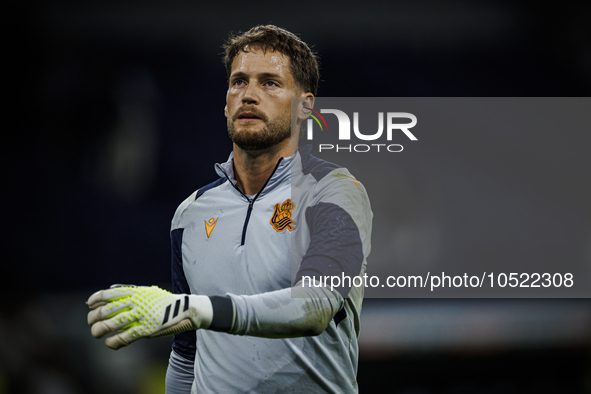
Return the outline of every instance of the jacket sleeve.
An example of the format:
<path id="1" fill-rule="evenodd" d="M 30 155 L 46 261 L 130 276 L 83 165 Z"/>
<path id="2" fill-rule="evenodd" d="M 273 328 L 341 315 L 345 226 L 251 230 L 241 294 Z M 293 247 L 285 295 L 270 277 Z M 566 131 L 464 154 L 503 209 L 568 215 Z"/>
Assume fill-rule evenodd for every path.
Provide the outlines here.
<path id="1" fill-rule="evenodd" d="M 328 288 L 304 288 L 297 285 L 293 287 L 255 295 L 243 296 L 229 295 L 235 307 L 234 320 L 229 332 L 238 335 L 246 335 L 270 338 L 284 338 L 319 335 L 324 331 L 337 312 L 343 307 L 344 301 L 341 295 L 336 291 L 331 292 Z"/>
<path id="2" fill-rule="evenodd" d="M 194 362 L 186 359 L 179 355 L 173 350 L 170 356 L 169 363 L 166 375 L 165 386 L 165 394 L 190 394 L 192 385 L 194 380 Z"/>

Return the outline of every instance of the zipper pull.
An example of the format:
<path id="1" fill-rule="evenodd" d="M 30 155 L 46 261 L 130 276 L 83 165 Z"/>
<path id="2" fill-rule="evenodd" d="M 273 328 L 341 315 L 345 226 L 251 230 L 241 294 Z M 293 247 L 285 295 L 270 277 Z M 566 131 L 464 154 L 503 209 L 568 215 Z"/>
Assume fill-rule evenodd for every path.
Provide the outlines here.
<path id="1" fill-rule="evenodd" d="M 248 211 L 252 211 L 253 207 L 254 199 L 250 199 L 249 197 L 249 202 Z"/>

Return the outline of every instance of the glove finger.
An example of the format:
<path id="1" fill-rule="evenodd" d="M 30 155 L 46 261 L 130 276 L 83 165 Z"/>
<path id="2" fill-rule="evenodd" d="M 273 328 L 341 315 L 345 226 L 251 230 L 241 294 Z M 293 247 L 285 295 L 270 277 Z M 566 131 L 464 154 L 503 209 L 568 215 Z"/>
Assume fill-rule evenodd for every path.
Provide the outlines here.
<path id="1" fill-rule="evenodd" d="M 109 287 L 111 289 L 113 289 L 121 287 L 130 287 L 137 288 L 137 286 L 132 284 L 114 284 Z"/>
<path id="2" fill-rule="evenodd" d="M 117 350 L 122 347 L 129 345 L 129 344 L 134 341 L 127 341 L 127 340 L 123 338 L 123 334 L 125 334 L 125 332 L 123 332 L 109 337 L 105 339 L 105 342 L 106 346 L 114 350 Z"/>
<path id="3" fill-rule="evenodd" d="M 138 325 L 130 328 L 124 331 L 112 336 L 105 339 L 105 344 L 110 348 L 116 350 L 122 347 L 126 346 L 139 339 L 144 338 L 149 338 L 148 334 L 152 332 L 143 325 Z"/>
<path id="4" fill-rule="evenodd" d="M 116 301 L 112 301 L 99 307 L 97 307 L 89 312 L 87 318 L 88 324 L 91 325 L 99 321 L 107 319 L 115 316 L 123 311 L 130 310 L 130 311 L 134 309 L 134 305 L 129 298 L 124 298 Z M 136 319 L 139 317 L 135 315 Z"/>
<path id="5" fill-rule="evenodd" d="M 103 321 L 99 321 L 92 324 L 91 328 L 91 332 L 92 336 L 96 338 L 100 338 L 104 336 L 105 335 L 118 331 L 118 329 L 111 327 L 107 322 Z"/>
<path id="6" fill-rule="evenodd" d="M 107 334 L 124 330 L 130 327 L 129 325 L 138 321 L 139 315 L 130 311 L 125 311 L 107 319 L 96 321 L 92 320 L 91 333 L 95 338 L 100 338 Z M 91 311 L 88 316 L 89 322 L 93 319 L 97 318 L 95 315 L 91 316 L 92 313 L 100 314 L 100 311 Z"/>
<path id="7" fill-rule="evenodd" d="M 100 290 L 92 294 L 86 302 L 91 309 L 93 309 L 106 304 L 108 302 L 132 296 L 136 288 L 131 286 L 127 286 L 125 287 L 120 287 L 103 290 Z"/>
<path id="8" fill-rule="evenodd" d="M 93 309 L 106 304 L 106 300 L 105 302 L 102 297 L 104 290 L 99 290 L 91 295 L 86 302 L 86 303 L 89 307 L 89 308 Z"/>

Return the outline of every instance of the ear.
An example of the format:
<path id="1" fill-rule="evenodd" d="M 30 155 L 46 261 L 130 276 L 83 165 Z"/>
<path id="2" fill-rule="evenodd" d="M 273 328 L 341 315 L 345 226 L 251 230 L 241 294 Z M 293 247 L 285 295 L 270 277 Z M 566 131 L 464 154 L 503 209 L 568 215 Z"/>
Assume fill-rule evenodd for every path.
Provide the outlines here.
<path id="1" fill-rule="evenodd" d="M 315 98 L 312 94 L 313 93 L 308 93 L 308 95 L 304 97 L 303 105 L 306 107 L 311 108 L 315 107 L 314 106 Z"/>
<path id="2" fill-rule="evenodd" d="M 224 114 L 227 119 L 228 117 L 228 109 L 227 105 L 225 105 L 224 110 Z"/>
<path id="3" fill-rule="evenodd" d="M 310 111 L 304 110 L 303 107 L 312 108 L 314 107 L 314 102 L 315 98 L 313 94 L 311 93 L 303 93 L 300 97 L 300 104 L 298 114 L 298 119 L 302 121 L 308 118 L 309 114 Z"/>

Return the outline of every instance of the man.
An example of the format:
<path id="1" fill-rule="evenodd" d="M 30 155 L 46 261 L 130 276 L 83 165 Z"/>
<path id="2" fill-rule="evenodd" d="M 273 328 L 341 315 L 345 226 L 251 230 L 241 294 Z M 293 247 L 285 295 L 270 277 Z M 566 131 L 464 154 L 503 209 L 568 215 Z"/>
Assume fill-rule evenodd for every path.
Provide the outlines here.
<path id="1" fill-rule="evenodd" d="M 233 149 L 228 161 L 215 167 L 220 179 L 196 191 L 177 208 L 171 227 L 173 289 L 174 295 L 156 288 L 117 287 L 95 293 L 87 302 L 95 309 L 88 314 L 93 334 L 98 337 L 113 332 L 119 333 L 106 339 L 107 346 L 117 349 L 139 338 L 175 334 L 166 381 L 167 393 L 212 392 L 357 392 L 356 374 L 357 370 L 359 322 L 363 289 L 346 285 L 336 289 L 306 284 L 302 279 L 363 275 L 370 248 L 371 212 L 365 188 L 345 169 L 313 157 L 309 147 L 298 147 L 297 134 L 308 109 L 313 107 L 319 76 L 316 58 L 308 46 L 293 34 L 274 26 L 258 26 L 241 35 L 231 37 L 225 46 L 225 60 L 229 83 L 225 111 Z M 291 118 L 292 106 L 298 115 Z"/>

